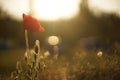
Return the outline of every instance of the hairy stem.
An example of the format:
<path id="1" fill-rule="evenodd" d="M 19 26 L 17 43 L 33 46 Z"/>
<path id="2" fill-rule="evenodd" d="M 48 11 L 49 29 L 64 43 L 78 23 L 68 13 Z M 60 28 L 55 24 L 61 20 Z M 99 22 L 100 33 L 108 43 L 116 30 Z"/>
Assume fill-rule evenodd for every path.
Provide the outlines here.
<path id="1" fill-rule="evenodd" d="M 29 45 L 28 36 L 28 32 L 25 28 L 25 35 L 26 47 L 26 51 L 29 51 Z"/>

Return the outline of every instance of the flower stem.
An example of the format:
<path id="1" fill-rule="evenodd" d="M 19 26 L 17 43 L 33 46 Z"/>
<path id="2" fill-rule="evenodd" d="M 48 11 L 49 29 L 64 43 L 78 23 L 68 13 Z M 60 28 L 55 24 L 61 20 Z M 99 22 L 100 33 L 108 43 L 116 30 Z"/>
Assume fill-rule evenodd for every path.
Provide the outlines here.
<path id="1" fill-rule="evenodd" d="M 28 36 L 28 32 L 25 28 L 25 35 L 26 47 L 26 51 L 29 51 L 29 45 Z"/>

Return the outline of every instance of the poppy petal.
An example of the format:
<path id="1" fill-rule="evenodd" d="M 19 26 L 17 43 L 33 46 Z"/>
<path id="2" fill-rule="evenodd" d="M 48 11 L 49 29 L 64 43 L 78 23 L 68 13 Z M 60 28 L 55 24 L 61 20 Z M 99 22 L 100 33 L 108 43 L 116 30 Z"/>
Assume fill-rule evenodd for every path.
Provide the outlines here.
<path id="1" fill-rule="evenodd" d="M 41 25 L 39 21 L 31 16 L 27 15 L 23 13 L 23 22 L 24 28 L 31 32 L 44 32 L 45 30 Z"/>

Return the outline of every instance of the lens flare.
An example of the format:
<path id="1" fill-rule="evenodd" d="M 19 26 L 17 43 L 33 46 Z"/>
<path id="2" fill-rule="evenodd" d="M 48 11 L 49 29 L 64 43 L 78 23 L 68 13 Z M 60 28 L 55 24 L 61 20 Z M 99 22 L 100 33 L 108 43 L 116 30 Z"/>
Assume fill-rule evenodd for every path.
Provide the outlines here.
<path id="1" fill-rule="evenodd" d="M 48 43 L 51 45 L 57 45 L 59 42 L 59 38 L 56 36 L 52 36 L 48 37 Z"/>

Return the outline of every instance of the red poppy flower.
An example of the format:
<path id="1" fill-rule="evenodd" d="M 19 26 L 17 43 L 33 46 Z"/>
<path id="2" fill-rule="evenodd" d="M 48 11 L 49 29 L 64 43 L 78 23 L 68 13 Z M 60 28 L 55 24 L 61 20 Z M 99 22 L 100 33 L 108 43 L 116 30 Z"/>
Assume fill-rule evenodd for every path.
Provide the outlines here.
<path id="1" fill-rule="evenodd" d="M 41 25 L 39 21 L 31 16 L 27 15 L 23 13 L 23 24 L 25 29 L 31 32 L 40 32 L 38 31 L 43 32 L 46 30 L 41 26 Z"/>

